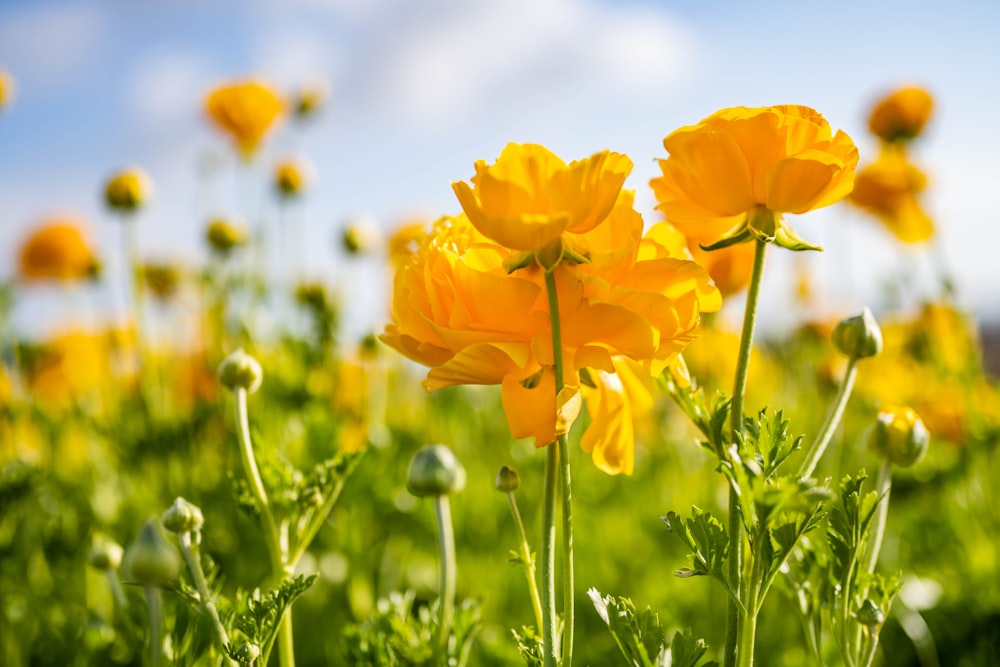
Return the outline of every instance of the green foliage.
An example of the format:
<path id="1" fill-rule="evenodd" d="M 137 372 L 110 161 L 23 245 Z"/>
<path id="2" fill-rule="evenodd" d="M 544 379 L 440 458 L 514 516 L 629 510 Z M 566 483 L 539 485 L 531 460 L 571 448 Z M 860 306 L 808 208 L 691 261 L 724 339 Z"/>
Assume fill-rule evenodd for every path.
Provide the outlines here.
<path id="1" fill-rule="evenodd" d="M 261 664 L 266 665 L 278 632 L 281 619 L 294 601 L 308 590 L 316 581 L 318 575 L 300 576 L 281 581 L 280 586 L 262 594 L 258 588 L 249 596 L 246 602 L 247 611 L 237 614 L 233 622 L 233 627 L 241 633 L 247 641 L 261 648 Z M 232 643 L 226 647 L 227 654 L 235 660 L 238 656 L 239 645 Z"/>
<path id="2" fill-rule="evenodd" d="M 632 667 L 656 667 L 667 664 L 667 651 L 665 630 L 657 614 L 648 607 L 641 613 L 637 611 L 631 599 L 625 597 L 603 596 L 594 588 L 590 588 L 588 594 L 598 614 L 607 625 L 628 665 Z"/>

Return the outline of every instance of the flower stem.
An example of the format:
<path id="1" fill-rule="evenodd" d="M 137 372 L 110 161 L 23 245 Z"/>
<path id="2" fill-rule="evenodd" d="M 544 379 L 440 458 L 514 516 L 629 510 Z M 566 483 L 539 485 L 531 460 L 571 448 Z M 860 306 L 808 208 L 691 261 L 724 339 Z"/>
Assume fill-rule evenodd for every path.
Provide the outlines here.
<path id="1" fill-rule="evenodd" d="M 811 477 L 841 420 L 855 381 L 857 373 L 857 357 L 851 356 L 832 408 L 823 424 L 817 437 L 799 471 L 798 475 L 801 479 Z"/>
<path id="2" fill-rule="evenodd" d="M 435 507 L 439 528 L 440 566 L 440 578 L 439 609 L 440 613 L 438 633 L 438 646 L 440 653 L 442 666 L 448 663 L 448 642 L 453 613 L 456 590 L 456 563 L 455 544 L 448 495 L 443 493 L 435 498 Z"/>
<path id="3" fill-rule="evenodd" d="M 891 488 L 891 461 L 887 458 L 882 461 L 879 471 L 876 486 L 877 497 L 879 498 L 879 504 L 874 522 L 872 535 L 869 545 L 866 562 L 866 571 L 870 574 L 874 573 L 879 556 L 887 522 L 889 499 Z"/>
<path id="4" fill-rule="evenodd" d="M 544 482 L 542 516 L 541 567 L 541 583 L 543 598 L 543 620 L 542 629 L 543 633 L 544 667 L 555 667 L 557 661 L 558 647 L 556 632 L 555 569 L 555 498 L 558 479 L 558 449 L 550 445 L 546 450 L 545 476 Z"/>
<path id="5" fill-rule="evenodd" d="M 542 609 L 540 597 L 535 575 L 535 564 L 531 552 L 523 522 L 513 492 L 507 492 L 507 497 L 518 533 L 521 558 L 524 564 L 536 622 L 536 628 L 542 628 Z"/>
<path id="6" fill-rule="evenodd" d="M 117 570 L 110 568 L 106 570 L 106 576 L 114 599 L 120 610 L 125 611 L 129 605 L 120 581 Z"/>
<path id="7" fill-rule="evenodd" d="M 744 427 L 743 406 L 755 325 L 757 307 L 767 242 L 757 239 L 756 244 L 743 321 L 731 409 L 731 444 L 736 447 L 738 434 L 742 434 Z M 742 572 L 743 568 L 743 543 L 742 528 L 739 515 L 739 497 L 737 491 L 730 485 L 729 494 L 729 544 L 728 575 L 730 586 L 733 590 L 744 592 Z M 734 667 L 737 663 L 737 649 L 741 645 L 740 636 L 744 629 L 738 603 L 730 597 L 727 603 L 727 623 L 725 651 L 725 667 Z"/>
<path id="8" fill-rule="evenodd" d="M 163 647 L 162 628 L 163 616 L 161 591 L 154 585 L 147 584 L 144 588 L 148 609 L 150 629 L 149 641 L 150 645 L 150 667 L 159 667 L 162 663 L 162 651 Z"/>
<path id="9" fill-rule="evenodd" d="M 190 570 L 203 607 L 208 613 L 212 621 L 220 647 L 223 651 L 230 641 L 227 633 L 222 623 L 212 597 L 200 560 L 198 542 L 191 539 L 191 532 L 184 532 L 179 535 L 179 545 Z M 229 664 L 235 664 L 230 659 Z"/>
<path id="10" fill-rule="evenodd" d="M 557 445 L 561 464 L 559 477 L 562 505 L 564 634 L 562 645 L 562 667 L 572 667 L 572 662 L 575 616 L 572 510 L 571 470 L 567 439 L 565 433 L 557 437 Z M 565 385 L 563 355 L 561 336 L 561 324 L 554 272 L 546 271 L 545 276 L 552 334 L 555 382 L 555 389 L 557 400 Z"/>
<path id="11" fill-rule="evenodd" d="M 278 528 L 274 518 L 266 491 L 257 466 L 250 435 L 247 407 L 247 394 L 245 389 L 237 387 L 234 391 L 237 428 L 244 471 L 261 513 L 264 534 L 271 562 L 274 587 L 278 587 L 289 573 L 287 565 L 287 548 L 283 549 Z M 278 639 L 280 663 L 281 667 L 294 667 L 294 651 L 291 608 L 282 619 Z"/>
<path id="12" fill-rule="evenodd" d="M 133 340 L 136 371 L 141 380 L 144 338 L 143 325 L 143 298 L 142 271 L 138 239 L 137 222 L 134 215 L 122 215 L 121 223 L 123 231 L 123 246 L 125 257 L 125 269 L 129 276 L 129 298 L 133 327 Z"/>

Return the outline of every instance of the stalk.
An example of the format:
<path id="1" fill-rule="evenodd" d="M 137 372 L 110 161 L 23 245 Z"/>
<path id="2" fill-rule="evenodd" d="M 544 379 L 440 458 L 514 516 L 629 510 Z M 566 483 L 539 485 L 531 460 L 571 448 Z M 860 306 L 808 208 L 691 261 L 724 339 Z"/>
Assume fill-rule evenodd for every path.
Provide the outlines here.
<path id="1" fill-rule="evenodd" d="M 543 529 L 541 545 L 541 575 L 543 623 L 544 667 L 556 667 L 558 648 L 556 632 L 555 569 L 555 497 L 558 480 L 559 457 L 557 448 L 550 445 L 546 450 L 546 461 L 543 493 L 542 524 Z"/>
<path id="2" fill-rule="evenodd" d="M 849 359 L 846 373 L 840 384 L 834 403 L 823 424 L 817 437 L 799 471 L 799 478 L 807 478 L 811 476 L 817 466 L 841 420 L 856 378 L 858 357 L 851 355 Z"/>
<path id="3" fill-rule="evenodd" d="M 160 590 L 154 585 L 146 584 L 144 588 L 148 607 L 150 628 L 150 667 L 159 667 L 162 663 L 162 651 L 163 647 L 162 628 L 163 617 L 162 602 L 162 596 Z"/>
<path id="4" fill-rule="evenodd" d="M 438 645 L 440 652 L 442 664 L 446 664 L 448 657 L 448 641 L 451 623 L 454 612 L 454 603 L 456 591 L 456 562 L 455 543 L 450 510 L 450 505 L 447 493 L 435 497 L 434 502 L 439 528 L 440 566 L 439 598 L 440 610 L 440 622 L 438 630 Z"/>
<path id="5" fill-rule="evenodd" d="M 199 548 L 197 542 L 191 540 L 191 532 L 183 532 L 178 535 L 178 539 L 181 550 L 191 572 L 203 606 L 211 618 L 221 650 L 230 643 L 229 637 L 222 623 L 212 597 L 200 560 Z M 229 665 L 234 663 L 228 660 Z"/>
<path id="6" fill-rule="evenodd" d="M 537 628 L 542 628 L 542 607 L 538 588 L 535 577 L 535 564 L 530 549 L 522 519 L 513 492 L 506 492 L 507 497 L 518 533 L 521 558 L 524 563 Z"/>

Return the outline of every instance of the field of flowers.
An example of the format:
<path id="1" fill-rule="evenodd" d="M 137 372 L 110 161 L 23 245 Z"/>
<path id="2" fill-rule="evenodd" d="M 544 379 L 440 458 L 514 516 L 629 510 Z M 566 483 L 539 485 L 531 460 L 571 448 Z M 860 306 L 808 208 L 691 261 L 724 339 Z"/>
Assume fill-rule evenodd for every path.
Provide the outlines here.
<path id="1" fill-rule="evenodd" d="M 352 286 L 294 282 L 294 239 L 253 219 L 206 219 L 203 240 L 211 259 L 197 268 L 147 263 L 136 248 L 144 208 L 154 185 L 140 168 L 125 169 L 102 184 L 108 211 L 121 229 L 130 308 L 127 326 L 70 329 L 41 341 L 18 335 L 8 315 L 41 284 L 69 303 L 102 278 L 102 259 L 74 219 L 49 219 L 4 253 L 17 267 L 0 303 L 0 665 L 356 665 L 375 666 L 626 665 L 630 666 L 1000 665 L 1000 494 L 991 487 L 1000 471 L 1000 388 L 985 371 L 976 320 L 964 310 L 943 266 L 934 292 L 899 299 L 896 309 L 808 318 L 791 330 L 758 333 L 756 317 L 769 256 L 795 251 L 802 269 L 795 297 L 804 312 L 825 313 L 807 268 L 818 247 L 792 226 L 792 216 L 835 205 L 878 220 L 904 247 L 930 252 L 936 228 L 921 204 L 928 181 L 911 153 L 935 107 L 927 91 L 908 86 L 887 94 L 869 113 L 878 154 L 860 156 L 854 140 L 808 106 L 730 107 L 665 135 L 654 180 L 626 185 L 633 159 L 608 149 L 567 161 L 540 145 L 513 143 L 454 177 L 455 207 L 439 219 L 404 224 L 385 240 L 362 223 L 343 234 L 346 253 L 378 259 L 392 275 L 391 321 L 354 344 L 343 337 L 341 296 Z M 272 196 L 283 211 L 310 187 L 308 168 L 294 160 L 268 166 L 269 182 L 254 182 L 251 169 L 282 115 L 293 129 L 324 109 L 322 92 L 307 88 L 287 97 L 259 79 L 221 85 L 204 100 L 205 116 L 232 144 L 234 169 L 248 199 Z M 191 342 L 171 329 L 177 312 L 196 313 L 197 335 Z M 658 210 L 637 211 L 633 188 L 652 188 Z M 13 78 L 0 71 L 0 106 L 13 101 Z M 728 327 L 718 310 L 738 311 L 741 327 Z"/>

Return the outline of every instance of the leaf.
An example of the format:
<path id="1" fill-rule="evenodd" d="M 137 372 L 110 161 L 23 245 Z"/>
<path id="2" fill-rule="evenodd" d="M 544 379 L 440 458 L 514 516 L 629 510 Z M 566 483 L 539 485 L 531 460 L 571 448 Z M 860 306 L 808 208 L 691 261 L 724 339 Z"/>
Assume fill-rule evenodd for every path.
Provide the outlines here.
<path id="1" fill-rule="evenodd" d="M 674 574 L 681 578 L 702 575 L 710 575 L 724 585 L 732 598 L 741 604 L 735 591 L 729 586 L 726 567 L 729 544 L 728 534 L 720 521 L 708 511 L 704 511 L 696 506 L 692 506 L 692 518 L 685 520 L 673 511 L 660 517 L 669 531 L 684 543 L 692 552 L 689 557 L 691 567 L 677 570 Z"/>
<path id="2" fill-rule="evenodd" d="M 671 643 L 668 656 L 663 664 L 669 667 L 697 667 L 702 659 L 708 648 L 704 640 L 699 638 L 695 638 L 690 631 L 685 632 L 679 631 L 674 634 Z M 710 667 L 718 664 L 714 661 L 703 664 L 703 667 Z"/>
<path id="3" fill-rule="evenodd" d="M 592 588 L 587 592 L 599 615 L 608 627 L 627 663 L 635 667 L 657 667 L 661 664 L 659 657 L 665 653 L 665 631 L 657 615 L 648 607 L 640 614 L 631 599 L 624 597 L 602 596 L 596 588 Z"/>

